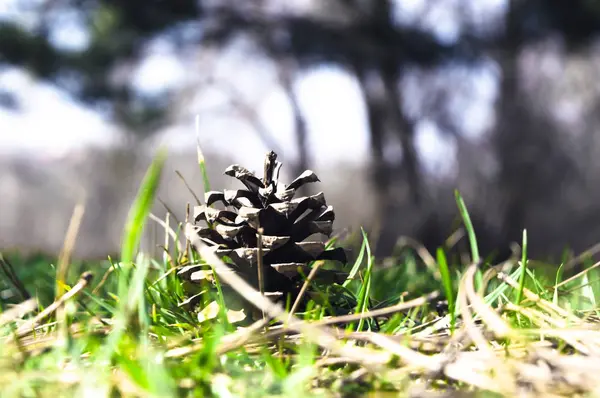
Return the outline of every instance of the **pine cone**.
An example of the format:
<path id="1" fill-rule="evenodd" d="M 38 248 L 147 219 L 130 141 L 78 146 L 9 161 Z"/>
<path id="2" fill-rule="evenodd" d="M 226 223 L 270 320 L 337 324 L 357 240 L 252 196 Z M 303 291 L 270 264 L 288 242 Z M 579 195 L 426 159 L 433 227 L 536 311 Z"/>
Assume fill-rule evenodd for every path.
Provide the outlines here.
<path id="1" fill-rule="evenodd" d="M 263 180 L 260 179 L 243 167 L 235 164 L 226 169 L 225 174 L 236 178 L 244 184 L 246 189 L 207 192 L 205 196 L 206 205 L 194 208 L 194 222 L 205 224 L 196 226 L 197 233 L 203 242 L 214 249 L 217 256 L 226 257 L 234 271 L 259 290 L 258 276 L 259 236 L 262 244 L 263 292 L 278 301 L 291 293 L 293 301 L 302 283 L 302 274 L 307 275 L 310 270 L 309 263 L 316 260 L 330 260 L 346 262 L 344 249 L 325 250 L 325 243 L 318 241 L 304 241 L 313 234 L 331 235 L 335 216 L 332 206 L 327 206 L 323 193 L 294 199 L 296 191 L 306 184 L 320 181 L 313 171 L 307 170 L 287 186 L 278 181 L 281 163 L 276 160 L 277 156 L 272 150 L 266 156 Z M 197 282 L 207 277 L 206 267 L 195 265 L 182 268 L 177 274 L 186 281 Z M 212 208 L 215 203 L 222 203 L 226 209 Z M 330 276 L 335 273 L 322 271 Z"/>

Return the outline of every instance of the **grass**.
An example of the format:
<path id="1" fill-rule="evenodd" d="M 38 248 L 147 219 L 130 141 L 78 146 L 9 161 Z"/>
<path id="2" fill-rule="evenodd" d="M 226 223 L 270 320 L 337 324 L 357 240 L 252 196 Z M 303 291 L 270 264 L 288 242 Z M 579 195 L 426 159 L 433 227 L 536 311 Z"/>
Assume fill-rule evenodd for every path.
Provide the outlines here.
<path id="1" fill-rule="evenodd" d="M 597 378 L 600 367 L 600 335 L 598 305 L 600 298 L 599 264 L 588 264 L 583 272 L 566 277 L 574 262 L 566 258 L 564 263 L 550 268 L 527 257 L 525 232 L 521 255 L 500 264 L 488 264 L 479 259 L 476 237 L 463 199 L 457 194 L 457 203 L 470 242 L 472 263 L 457 264 L 447 247 L 438 249 L 434 257 L 417 244 L 405 239 L 392 260 L 382 265 L 372 255 L 367 234 L 362 230 L 355 263 L 346 265 L 350 276 L 341 284 L 311 285 L 312 301 L 300 312 L 291 313 L 268 300 L 229 270 L 228 266 L 193 238 L 181 245 L 187 226 L 150 216 L 165 156 L 161 153 L 150 167 L 126 222 L 120 258 L 94 262 L 67 262 L 74 237 L 67 238 L 59 260 L 40 256 L 26 258 L 14 253 L 0 256 L 0 381 L 3 397 L 92 396 L 97 397 L 300 396 L 378 396 L 395 395 L 432 396 L 471 393 L 478 396 L 600 396 Z M 184 302 L 187 288 L 176 276 L 176 269 L 203 261 L 211 266 L 216 278 L 256 305 L 257 318 L 236 308 L 226 308 L 227 292 L 208 283 L 196 287 L 197 309 Z M 146 222 L 159 222 L 165 229 L 164 255 L 155 259 L 137 250 Z M 577 258 L 585 263 L 593 253 Z"/>

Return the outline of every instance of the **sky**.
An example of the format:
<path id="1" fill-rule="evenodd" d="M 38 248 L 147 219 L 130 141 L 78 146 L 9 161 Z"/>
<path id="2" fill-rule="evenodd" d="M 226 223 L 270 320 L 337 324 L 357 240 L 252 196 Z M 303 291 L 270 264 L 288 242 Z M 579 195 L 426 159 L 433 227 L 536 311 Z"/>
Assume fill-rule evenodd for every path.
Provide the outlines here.
<path id="1" fill-rule="evenodd" d="M 12 68 L 0 71 L 0 86 L 20 94 L 23 112 L 15 113 L 0 108 L 0 152 L 25 152 L 48 158 L 59 158 L 87 145 L 110 146 L 118 142 L 119 133 L 117 128 L 104 120 L 97 114 L 71 100 L 68 95 L 47 84 L 40 84 L 25 72 Z M 365 112 L 357 82 L 343 70 L 330 64 L 300 73 L 296 80 L 294 90 L 307 121 L 311 154 L 316 164 L 324 166 L 340 161 L 362 162 L 368 159 L 368 138 Z M 232 117 L 231 108 L 221 91 L 204 88 L 184 106 L 178 121 L 161 133 L 157 140 L 175 150 L 195 147 L 194 117 L 200 115 L 200 143 L 208 150 L 226 151 L 241 163 L 249 161 L 246 157 L 266 149 L 249 123 L 242 118 Z M 239 43 L 220 55 L 216 66 L 211 72 L 228 79 L 239 92 L 241 100 L 255 108 L 257 121 L 277 142 L 284 156 L 295 157 L 292 112 L 284 92 L 272 82 L 272 72 L 262 59 L 249 57 L 253 48 L 246 43 Z M 170 48 L 159 41 L 148 47 L 145 59 L 138 65 L 133 82 L 140 91 L 151 95 L 172 86 L 185 86 L 189 81 L 188 68 L 172 56 Z M 473 138 L 482 137 L 493 117 L 492 111 L 497 81 L 494 77 L 493 66 L 488 65 L 460 76 L 472 87 L 458 102 L 466 113 L 464 131 Z M 445 0 L 442 7 L 432 7 L 432 11 L 423 14 L 424 0 L 398 1 L 396 16 L 399 21 L 417 23 L 435 32 L 440 40 L 452 41 L 461 33 L 457 16 L 464 2 L 457 0 Z M 446 173 L 451 169 L 456 153 L 455 143 L 441 132 L 432 120 L 421 120 L 416 127 L 416 145 L 425 167 L 431 172 Z M 57 29 L 51 30 L 51 38 L 56 45 L 75 50 L 86 46 L 87 38 L 76 13 L 57 15 Z M 34 23 L 31 16 L 14 10 L 13 4 L 18 0 L 0 0 L 0 18 L 16 18 L 27 27 Z M 502 11 L 505 0 L 470 0 L 474 12 L 494 16 Z M 409 74 L 403 86 L 414 98 L 427 94 L 419 91 L 418 79 Z M 299 9 L 312 7 L 311 0 L 297 0 L 286 2 Z M 443 70 L 432 73 L 434 79 L 450 72 Z"/>

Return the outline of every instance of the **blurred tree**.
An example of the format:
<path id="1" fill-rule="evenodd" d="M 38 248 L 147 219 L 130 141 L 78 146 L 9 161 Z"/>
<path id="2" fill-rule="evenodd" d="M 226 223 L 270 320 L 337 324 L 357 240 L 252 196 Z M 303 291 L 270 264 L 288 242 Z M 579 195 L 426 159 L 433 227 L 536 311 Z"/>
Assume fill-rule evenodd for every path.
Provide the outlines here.
<path id="1" fill-rule="evenodd" d="M 133 64 L 141 57 L 144 46 L 158 35 L 167 35 L 174 44 L 182 46 L 186 44 L 185 38 L 181 36 L 179 26 L 185 22 L 198 21 L 202 11 L 196 0 L 151 1 L 129 0 L 125 1 L 107 0 L 48 0 L 34 3 L 16 0 L 13 5 L 17 10 L 15 18 L 0 22 L 0 64 L 10 64 L 22 67 L 41 79 L 51 82 L 71 93 L 75 98 L 102 111 L 114 120 L 126 126 L 128 130 L 144 134 L 154 130 L 163 122 L 170 95 L 150 98 L 137 94 L 129 79 L 117 76 L 123 69 L 131 71 Z M 75 13 L 81 21 L 80 32 L 72 32 L 86 35 L 89 39 L 83 49 L 63 48 L 52 40 L 51 33 L 61 23 L 60 16 L 68 13 Z M 35 15 L 33 26 L 26 25 L 19 17 L 25 19 L 29 12 Z"/>
<path id="2" fill-rule="evenodd" d="M 563 148 L 556 125 L 549 121 L 547 115 L 540 115 L 532 111 L 532 105 L 522 89 L 525 85 L 525 77 L 518 65 L 518 59 L 526 45 L 535 40 L 543 40 L 552 35 L 561 34 L 567 48 L 573 51 L 585 45 L 600 31 L 600 8 L 595 2 L 575 1 L 568 4 L 559 0 L 540 1 L 511 0 L 508 3 L 503 34 L 498 39 L 498 50 L 496 60 L 501 70 L 499 97 L 497 108 L 497 120 L 494 138 L 495 151 L 499 166 L 497 185 L 502 198 L 503 224 L 498 234 L 499 245 L 507 249 L 511 241 L 519 242 L 524 228 L 528 225 L 528 214 L 552 198 L 554 192 L 561 190 L 561 186 L 578 178 L 579 174 L 573 158 Z M 543 235 L 549 231 L 536 231 L 537 239 L 544 241 Z"/>
<path id="3" fill-rule="evenodd" d="M 314 1 L 312 9 L 286 13 L 283 0 L 242 1 L 180 0 L 49 0 L 31 3 L 23 0 L 13 0 L 22 12 L 33 12 L 37 18 L 35 23 L 26 25 L 17 18 L 0 21 L 0 66 L 9 64 L 25 68 L 43 80 L 49 81 L 71 93 L 73 97 L 100 110 L 132 131 L 142 134 L 154 133 L 163 125 L 170 101 L 177 92 L 167 92 L 157 96 L 141 95 L 132 84 L 131 73 L 147 45 L 158 38 L 169 41 L 180 55 L 191 49 L 216 47 L 222 48 L 241 35 L 252 38 L 278 66 L 279 78 L 293 108 L 299 157 L 298 171 L 310 167 L 305 122 L 292 87 L 296 72 L 322 63 L 337 63 L 355 76 L 360 85 L 367 112 L 375 187 L 382 220 L 392 200 L 389 188 L 402 175 L 402 183 L 408 186 L 413 206 L 423 206 L 424 191 L 420 164 L 415 145 L 415 125 L 423 115 L 409 116 L 405 109 L 408 100 L 400 89 L 400 80 L 410 66 L 425 70 L 446 65 L 470 65 L 492 56 L 502 70 L 494 147 L 500 170 L 497 183 L 504 197 L 505 224 L 496 239 L 503 243 L 517 239 L 531 204 L 548 193 L 557 176 L 573 176 L 572 162 L 561 151 L 551 125 L 532 114 L 520 90 L 523 78 L 518 69 L 518 56 L 525 46 L 552 36 L 560 35 L 571 52 L 584 46 L 600 32 L 600 7 L 597 2 L 586 0 L 511 0 L 507 3 L 503 29 L 488 29 L 485 33 L 465 22 L 455 40 L 444 40 L 419 22 L 403 23 L 394 17 L 394 9 L 403 1 L 381 0 L 377 1 L 341 0 Z M 88 39 L 83 49 L 63 49 L 53 41 L 51 33 L 63 13 L 77 13 Z M 461 135 L 453 121 L 439 119 L 448 134 Z M 0 90 L 0 106 L 19 107 Z M 397 154 L 386 156 L 386 149 L 396 143 L 402 150 Z M 547 163 L 552 158 L 552 166 L 540 171 L 539 165 Z M 439 7 L 443 2 L 430 1 L 426 7 Z M 438 229 L 436 222 L 429 222 L 427 229 Z M 425 231 L 423 236 L 439 236 L 435 232 Z M 464 0 L 464 14 L 468 12 L 468 1 Z"/>

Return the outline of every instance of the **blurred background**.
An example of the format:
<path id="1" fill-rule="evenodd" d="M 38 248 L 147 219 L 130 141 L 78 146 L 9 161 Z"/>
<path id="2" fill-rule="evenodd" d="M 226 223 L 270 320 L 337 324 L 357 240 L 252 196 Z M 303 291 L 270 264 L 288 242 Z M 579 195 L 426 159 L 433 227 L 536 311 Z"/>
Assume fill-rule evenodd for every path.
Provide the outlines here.
<path id="1" fill-rule="evenodd" d="M 0 0 L 0 249 L 59 252 L 74 205 L 85 200 L 86 210 L 75 254 L 89 259 L 117 252 L 127 211 L 156 148 L 164 144 L 171 150 L 159 198 L 181 219 L 192 197 L 174 171 L 179 171 L 197 193 L 203 187 L 196 162 L 194 118 L 199 115 L 199 141 L 205 153 L 213 190 L 237 185 L 221 175 L 226 166 L 235 162 L 260 172 L 266 150 L 276 150 L 284 164 L 283 175 L 289 181 L 307 167 L 316 171 L 323 182 L 311 189 L 322 190 L 336 208 L 338 229 L 367 227 L 376 238 L 376 254 L 390 255 L 399 236 L 409 235 L 435 249 L 458 225 L 453 190 L 459 188 L 469 208 L 483 252 L 504 251 L 528 228 L 531 254 L 537 257 L 559 256 L 566 247 L 578 252 L 600 241 L 600 19 L 600 3 L 587 0 L 31 0 Z M 160 229 L 148 229 L 148 243 Z M 155 214 L 163 216 L 166 208 L 158 204 Z"/>

